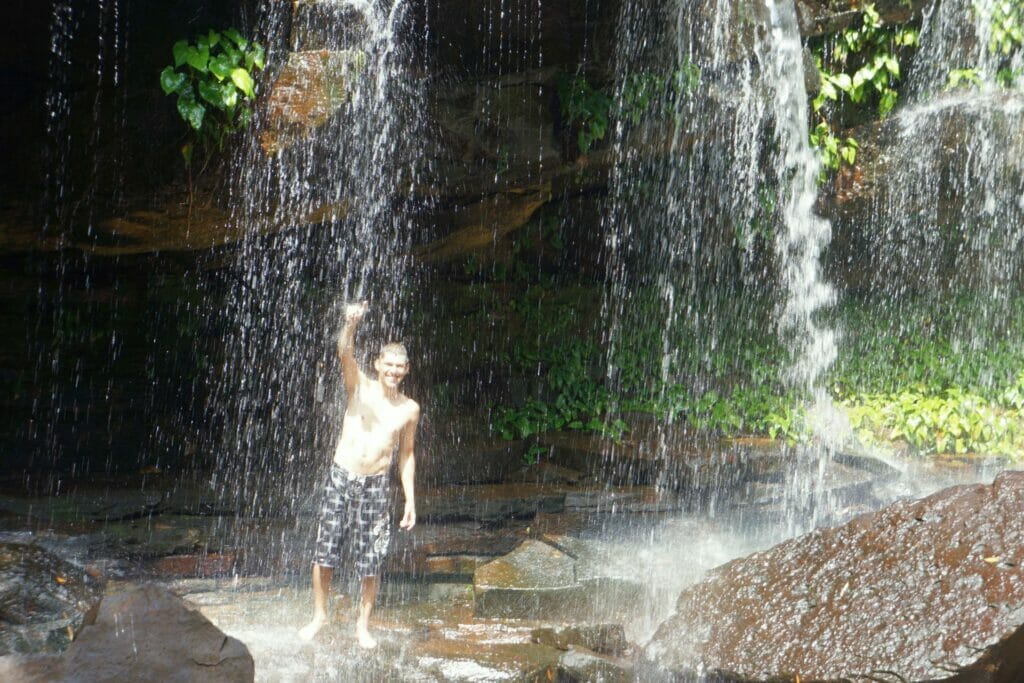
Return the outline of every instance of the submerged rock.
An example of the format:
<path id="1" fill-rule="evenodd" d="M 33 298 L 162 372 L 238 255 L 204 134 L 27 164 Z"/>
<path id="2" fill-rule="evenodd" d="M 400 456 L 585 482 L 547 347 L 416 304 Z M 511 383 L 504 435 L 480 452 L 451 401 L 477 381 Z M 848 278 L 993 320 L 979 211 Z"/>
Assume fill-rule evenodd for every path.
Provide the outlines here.
<path id="1" fill-rule="evenodd" d="M 838 528 L 818 530 L 755 555 L 728 563 L 680 595 L 676 613 L 661 626 L 642 653 L 640 669 L 646 678 L 676 678 L 721 671 L 725 680 L 763 680 L 798 676 L 803 680 L 866 678 L 883 671 L 902 681 L 941 678 L 972 665 L 986 648 L 994 648 L 985 656 L 1004 660 L 987 663 L 989 673 L 1020 664 L 1006 663 L 1012 650 L 995 644 L 1014 635 L 1024 618 L 1024 471 L 999 474 L 993 484 L 952 487 L 919 501 L 900 501 L 876 513 L 863 515 Z"/>
<path id="2" fill-rule="evenodd" d="M 223 683 L 254 680 L 254 662 L 246 646 L 217 629 L 210 621 L 165 589 L 154 585 L 145 585 L 122 594 L 105 598 L 92 618 L 88 619 L 73 643 L 63 655 L 25 659 L 13 657 L 0 658 L 0 679 L 7 681 L 38 681 L 73 680 L 85 683 L 93 681 L 204 681 Z"/>
<path id="3" fill-rule="evenodd" d="M 568 650 L 574 648 L 584 648 L 597 653 L 615 656 L 621 656 L 627 653 L 630 647 L 623 626 L 619 624 L 595 624 L 574 626 L 539 628 L 534 630 L 531 634 L 531 638 L 534 642 L 550 646 L 560 650 Z"/>

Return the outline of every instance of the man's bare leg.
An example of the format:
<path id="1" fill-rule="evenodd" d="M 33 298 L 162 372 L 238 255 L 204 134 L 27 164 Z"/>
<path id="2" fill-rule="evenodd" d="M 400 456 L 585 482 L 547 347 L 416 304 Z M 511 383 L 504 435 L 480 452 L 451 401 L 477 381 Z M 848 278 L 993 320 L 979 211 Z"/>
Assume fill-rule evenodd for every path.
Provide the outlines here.
<path id="1" fill-rule="evenodd" d="M 327 621 L 327 604 L 334 570 L 330 567 L 313 564 L 312 583 L 314 610 L 311 622 L 299 631 L 299 636 L 305 640 L 311 640 Z"/>
<path id="2" fill-rule="evenodd" d="M 357 640 L 363 648 L 371 649 L 377 647 L 377 641 L 370 635 L 368 627 L 370 617 L 379 588 L 379 577 L 375 576 L 362 577 L 361 588 L 361 594 L 356 629 Z"/>

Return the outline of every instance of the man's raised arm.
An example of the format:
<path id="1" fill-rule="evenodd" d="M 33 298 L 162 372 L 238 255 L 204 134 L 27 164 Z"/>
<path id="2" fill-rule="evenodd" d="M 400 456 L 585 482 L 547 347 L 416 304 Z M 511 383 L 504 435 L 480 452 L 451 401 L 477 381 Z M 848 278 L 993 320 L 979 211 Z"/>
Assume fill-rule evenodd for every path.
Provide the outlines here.
<path id="1" fill-rule="evenodd" d="M 359 383 L 361 372 L 356 361 L 354 353 L 354 343 L 356 328 L 368 309 L 368 301 L 360 304 L 351 304 L 346 307 L 345 314 L 345 323 L 337 344 L 337 353 L 342 365 L 342 371 L 346 391 L 351 395 L 355 390 Z"/>

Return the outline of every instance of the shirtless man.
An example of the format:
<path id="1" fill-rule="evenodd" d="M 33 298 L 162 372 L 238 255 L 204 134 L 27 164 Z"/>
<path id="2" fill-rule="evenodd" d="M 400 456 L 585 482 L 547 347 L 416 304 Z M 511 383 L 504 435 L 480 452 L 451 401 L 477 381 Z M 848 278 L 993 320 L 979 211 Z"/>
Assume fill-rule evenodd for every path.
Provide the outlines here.
<path id="1" fill-rule="evenodd" d="M 358 643 L 365 648 L 374 648 L 377 643 L 368 630 L 369 619 L 379 587 L 380 570 L 390 538 L 390 518 L 387 508 L 389 471 L 396 446 L 399 454 L 399 472 L 406 505 L 400 527 L 409 531 L 416 523 L 414 488 L 415 463 L 413 454 L 415 433 L 420 413 L 419 405 L 399 391 L 399 386 L 410 368 L 405 347 L 396 343 L 386 344 L 373 364 L 378 376 L 373 381 L 359 368 L 354 355 L 354 338 L 357 327 L 369 305 L 365 302 L 346 307 L 344 327 L 337 344 L 348 402 L 328 481 L 318 530 L 312 577 L 314 611 L 311 622 L 299 631 L 302 639 L 311 640 L 326 622 L 326 611 L 333 571 L 343 547 L 351 547 L 354 566 L 361 580 L 361 593 L 356 628 Z"/>

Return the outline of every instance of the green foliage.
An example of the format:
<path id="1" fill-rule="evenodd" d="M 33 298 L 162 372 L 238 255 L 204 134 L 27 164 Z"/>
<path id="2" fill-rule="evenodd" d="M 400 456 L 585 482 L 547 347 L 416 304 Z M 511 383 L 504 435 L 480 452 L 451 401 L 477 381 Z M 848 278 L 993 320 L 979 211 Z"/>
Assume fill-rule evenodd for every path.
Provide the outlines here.
<path id="1" fill-rule="evenodd" d="M 211 30 L 199 36 L 191 43 L 185 40 L 178 41 L 172 48 L 174 63 L 164 68 L 158 79 L 165 94 L 175 96 L 178 113 L 190 128 L 190 140 L 182 147 L 182 154 L 187 166 L 191 164 L 197 141 L 208 154 L 211 149 L 222 149 L 227 135 L 248 127 L 252 114 L 252 104 L 255 98 L 254 70 L 262 70 L 265 65 L 265 50 L 260 44 L 244 38 L 237 30 L 230 28 L 220 32 Z"/>
<path id="2" fill-rule="evenodd" d="M 980 84 L 981 80 L 981 75 L 980 70 L 973 68 L 965 68 L 963 69 L 954 69 L 950 71 L 946 87 L 947 90 L 954 89 L 961 86 L 975 86 Z"/>
<path id="3" fill-rule="evenodd" d="M 851 136 L 842 141 L 836 134 L 835 107 L 843 95 L 853 104 L 862 106 L 873 103 L 880 118 L 886 118 L 896 105 L 898 94 L 895 84 L 901 77 L 900 56 L 904 49 L 919 46 L 919 35 L 915 29 L 904 27 L 886 28 L 873 3 L 863 6 L 861 26 L 844 29 L 835 37 L 834 42 L 824 44 L 815 50 L 814 56 L 820 79 L 820 90 L 811 103 L 818 120 L 811 134 L 811 142 L 820 152 L 824 169 L 822 179 L 826 178 L 828 170 L 838 170 L 842 162 L 854 165 L 858 146 Z"/>
<path id="4" fill-rule="evenodd" d="M 737 222 L 734 229 L 734 237 L 736 245 L 741 249 L 745 251 L 751 250 L 758 239 L 765 245 L 774 239 L 778 222 L 777 211 L 779 202 L 774 190 L 769 185 L 760 185 L 758 189 L 756 210 L 748 222 Z"/>
<path id="5" fill-rule="evenodd" d="M 877 441 L 880 435 L 889 441 L 904 440 L 922 454 L 980 452 L 1016 456 L 1024 449 L 1024 425 L 1020 411 L 1000 409 L 977 394 L 966 393 L 956 388 L 950 388 L 939 394 L 931 394 L 912 389 L 893 394 L 867 394 L 845 402 L 852 424 L 867 441 Z"/>
<path id="6" fill-rule="evenodd" d="M 579 77 L 571 80 L 562 79 L 559 84 L 559 100 L 561 104 L 563 118 L 571 126 L 577 128 L 577 144 L 581 153 L 588 153 L 593 143 L 604 138 L 608 129 L 613 101 L 612 97 L 603 90 L 594 88 L 585 78 Z"/>
<path id="7" fill-rule="evenodd" d="M 604 89 L 596 88 L 583 76 L 561 78 L 558 87 L 559 100 L 563 120 L 576 131 L 578 150 L 584 154 L 589 152 L 594 143 L 604 139 L 611 124 L 617 119 L 637 125 L 646 113 L 660 109 L 662 113 L 671 113 L 677 99 L 694 91 L 700 83 L 700 69 L 691 63 L 687 62 L 667 75 L 644 72 L 629 75 L 624 79 L 617 98 Z"/>
<path id="8" fill-rule="evenodd" d="M 576 329 L 574 321 L 585 316 L 575 304 L 546 304 L 542 289 L 534 287 L 529 294 L 495 306 L 490 315 L 506 318 L 513 316 L 526 341 L 503 359 L 514 376 L 535 377 L 524 401 L 492 408 L 492 427 L 506 439 L 523 439 L 550 430 L 588 430 L 620 438 L 628 430 L 626 414 L 645 413 L 686 425 L 698 432 L 727 436 L 758 435 L 793 442 L 809 437 L 803 406 L 807 398 L 783 385 L 778 370 L 788 365 L 787 351 L 767 328 L 760 335 L 751 329 L 719 329 L 713 342 L 686 320 L 677 320 L 664 330 L 664 315 L 653 292 L 633 293 L 634 324 L 628 324 L 629 343 L 614 344 L 612 349 Z M 1024 300 L 1017 302 L 997 329 L 969 320 L 973 299 L 951 299 L 936 307 L 908 302 L 895 309 L 875 303 L 849 301 L 831 323 L 845 332 L 839 361 L 826 379 L 833 398 L 848 411 L 852 424 L 865 441 L 882 444 L 905 441 L 916 453 L 986 453 L 1021 458 L 1024 453 L 1024 373 L 1019 366 L 1024 353 Z M 975 331 L 969 344 L 956 341 L 966 328 Z M 611 378 L 604 369 L 607 364 L 616 369 Z"/>
<path id="9" fill-rule="evenodd" d="M 1009 56 L 1024 45 L 1024 0 L 997 0 L 991 4 L 990 31 L 988 48 L 991 53 Z M 976 4 L 975 11 L 982 11 L 980 5 Z"/>
<path id="10" fill-rule="evenodd" d="M 826 121 L 820 121 L 810 135 L 811 145 L 818 148 L 822 164 L 819 180 L 823 182 L 826 178 L 829 171 L 839 170 L 842 160 L 853 167 L 860 144 L 852 136 L 843 140 L 836 136 Z"/>
<path id="11" fill-rule="evenodd" d="M 1015 58 L 1024 46 L 1024 0 L 995 0 L 987 4 L 975 3 L 972 10 L 975 14 L 988 12 L 987 23 L 989 30 L 988 42 L 985 49 L 994 60 L 995 73 L 984 73 L 982 69 L 977 67 L 957 68 L 950 70 L 946 86 L 947 90 L 968 86 L 977 86 L 985 82 L 994 82 L 1005 89 L 1014 88 L 1023 71 L 1013 67 Z"/>

